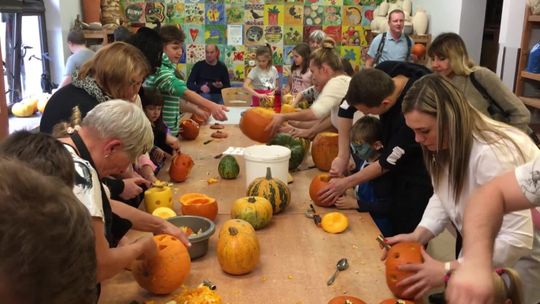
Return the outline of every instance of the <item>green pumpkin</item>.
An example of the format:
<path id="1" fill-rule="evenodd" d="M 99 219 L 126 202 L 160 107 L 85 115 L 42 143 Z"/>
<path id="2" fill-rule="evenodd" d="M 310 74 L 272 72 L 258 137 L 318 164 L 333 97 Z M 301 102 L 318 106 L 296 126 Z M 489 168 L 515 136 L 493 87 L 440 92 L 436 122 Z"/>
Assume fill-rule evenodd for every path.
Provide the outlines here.
<path id="1" fill-rule="evenodd" d="M 273 137 L 268 144 L 274 145 L 278 145 L 286 147 L 291 150 L 291 156 L 289 160 L 289 170 L 293 170 L 297 168 L 302 162 L 306 153 L 309 148 L 309 142 L 307 139 L 299 138 L 295 138 L 285 133 L 280 133 Z"/>
<path id="2" fill-rule="evenodd" d="M 273 213 L 276 214 L 282 211 L 287 207 L 290 202 L 291 196 L 290 191 L 285 183 L 278 179 L 273 179 L 271 175 L 271 170 L 269 166 L 267 169 L 266 177 L 257 178 L 251 182 L 247 189 L 247 196 L 257 196 L 266 198 L 271 204 L 273 209 Z"/>
<path id="3" fill-rule="evenodd" d="M 233 156 L 229 155 L 225 155 L 220 161 L 218 167 L 218 172 L 221 178 L 226 179 L 235 179 L 239 174 L 239 166 L 236 160 Z"/>
<path id="4" fill-rule="evenodd" d="M 240 219 L 244 220 L 248 222 L 257 230 L 266 227 L 270 222 L 272 218 L 273 210 L 271 203 L 267 199 L 260 197 L 249 196 L 237 199 L 233 204 L 231 211 L 231 218 L 236 219 Z"/>

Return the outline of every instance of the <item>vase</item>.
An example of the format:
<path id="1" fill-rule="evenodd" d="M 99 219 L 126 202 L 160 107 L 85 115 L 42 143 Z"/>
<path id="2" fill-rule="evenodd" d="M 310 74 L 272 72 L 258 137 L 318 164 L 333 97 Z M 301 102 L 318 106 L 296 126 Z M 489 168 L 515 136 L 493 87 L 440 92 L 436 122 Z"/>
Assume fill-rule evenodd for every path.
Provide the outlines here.
<path id="1" fill-rule="evenodd" d="M 383 16 L 383 17 L 387 15 L 389 6 L 388 2 L 385 0 L 379 5 L 378 14 L 378 16 Z"/>
<path id="2" fill-rule="evenodd" d="M 428 16 L 424 9 L 418 9 L 416 13 L 413 18 L 413 29 L 416 35 L 425 35 L 427 31 L 428 23 Z"/>
<path id="3" fill-rule="evenodd" d="M 83 20 L 85 23 L 100 22 L 101 8 L 101 1 L 99 0 L 83 0 L 82 2 L 82 6 Z"/>
<path id="4" fill-rule="evenodd" d="M 402 6 L 403 10 L 405 13 L 406 17 L 411 15 L 412 9 L 412 1 L 410 0 L 404 0 Z"/>

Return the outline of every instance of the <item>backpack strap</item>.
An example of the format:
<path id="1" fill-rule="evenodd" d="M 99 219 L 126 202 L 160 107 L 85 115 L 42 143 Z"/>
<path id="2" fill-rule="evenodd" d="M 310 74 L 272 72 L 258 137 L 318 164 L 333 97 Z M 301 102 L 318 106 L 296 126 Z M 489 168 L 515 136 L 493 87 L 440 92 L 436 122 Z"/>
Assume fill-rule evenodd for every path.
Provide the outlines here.
<path id="1" fill-rule="evenodd" d="M 508 118 L 508 114 L 496 101 L 489 93 L 478 81 L 475 76 L 475 71 L 468 75 L 473 85 L 478 92 L 487 100 L 489 104 L 488 109 L 489 115 L 493 116 L 496 114 L 501 114 L 506 118 L 504 119 Z"/>
<path id="2" fill-rule="evenodd" d="M 405 37 L 407 42 L 407 54 L 405 60 L 406 61 L 408 62 L 410 58 L 412 45 L 412 39 L 406 34 L 402 34 L 406 36 Z"/>
<path id="3" fill-rule="evenodd" d="M 385 44 L 387 32 L 386 32 L 382 34 L 382 37 L 377 49 L 377 51 L 374 62 L 374 65 L 378 64 L 382 55 L 382 52 Z"/>

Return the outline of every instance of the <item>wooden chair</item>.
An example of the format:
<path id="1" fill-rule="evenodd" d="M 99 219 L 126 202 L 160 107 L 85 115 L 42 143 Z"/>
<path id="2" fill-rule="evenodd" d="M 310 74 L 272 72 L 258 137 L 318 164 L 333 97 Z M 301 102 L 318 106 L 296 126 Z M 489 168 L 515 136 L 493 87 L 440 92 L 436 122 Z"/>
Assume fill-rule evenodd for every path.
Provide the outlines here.
<path id="1" fill-rule="evenodd" d="M 242 107 L 251 106 L 252 96 L 241 87 L 231 87 L 229 88 L 225 88 L 221 90 L 221 92 L 225 107 L 226 106 L 235 107 L 235 106 Z"/>

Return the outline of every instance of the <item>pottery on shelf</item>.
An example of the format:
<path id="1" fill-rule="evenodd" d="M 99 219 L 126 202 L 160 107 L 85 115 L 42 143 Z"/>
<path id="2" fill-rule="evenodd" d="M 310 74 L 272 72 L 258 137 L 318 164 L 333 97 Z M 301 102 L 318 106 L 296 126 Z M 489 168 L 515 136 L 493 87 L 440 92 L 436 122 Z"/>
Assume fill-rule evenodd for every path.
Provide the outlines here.
<path id="1" fill-rule="evenodd" d="M 425 35 L 427 31 L 428 23 L 428 16 L 425 10 L 423 9 L 418 9 L 416 13 L 413 18 L 413 25 L 414 33 L 418 35 Z"/>
<path id="2" fill-rule="evenodd" d="M 403 11 L 405 12 L 406 17 L 411 15 L 412 9 L 412 1 L 410 0 L 404 0 L 402 6 Z"/>
<path id="3" fill-rule="evenodd" d="M 389 11 L 389 5 L 387 1 L 385 0 L 379 5 L 379 11 L 378 9 L 379 16 L 383 16 L 383 17 L 387 15 Z"/>

